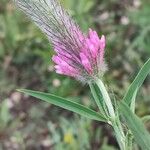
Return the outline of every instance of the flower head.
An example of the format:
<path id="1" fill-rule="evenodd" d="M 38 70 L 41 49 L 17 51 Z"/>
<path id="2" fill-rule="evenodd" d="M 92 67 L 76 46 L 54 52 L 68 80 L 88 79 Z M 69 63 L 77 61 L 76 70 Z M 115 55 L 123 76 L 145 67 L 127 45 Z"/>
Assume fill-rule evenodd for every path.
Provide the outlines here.
<path id="1" fill-rule="evenodd" d="M 82 81 L 88 82 L 92 80 L 96 77 L 101 76 L 104 72 L 105 68 L 104 57 L 105 42 L 105 38 L 103 35 L 100 39 L 96 32 L 90 29 L 87 35 L 83 34 L 80 29 L 78 25 L 72 20 L 68 14 L 62 7 L 60 3 L 56 0 L 15 0 L 16 4 L 20 7 L 20 9 L 24 11 L 36 24 L 47 36 L 53 47 L 56 54 L 51 59 L 56 63 L 55 68 L 57 73 L 67 75 L 73 77 Z"/>

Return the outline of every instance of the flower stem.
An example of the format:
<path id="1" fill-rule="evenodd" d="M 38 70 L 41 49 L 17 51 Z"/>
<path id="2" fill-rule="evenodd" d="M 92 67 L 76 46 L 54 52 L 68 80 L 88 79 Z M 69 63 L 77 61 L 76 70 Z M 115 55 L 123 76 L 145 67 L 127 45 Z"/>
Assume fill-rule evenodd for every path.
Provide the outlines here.
<path id="1" fill-rule="evenodd" d="M 113 106 L 111 100 L 105 87 L 103 83 L 99 78 L 98 80 L 97 78 L 96 83 L 98 86 L 101 92 L 107 107 L 109 114 L 112 120 L 113 119 L 115 118 L 115 114 Z"/>
<path id="2" fill-rule="evenodd" d="M 107 107 L 108 112 L 110 117 L 110 121 L 115 133 L 117 141 L 118 141 L 119 146 L 121 150 L 127 150 L 127 148 L 125 142 L 125 137 L 122 126 L 120 121 L 119 116 L 116 115 L 115 112 L 112 102 L 106 89 L 103 83 L 100 79 L 96 79 L 95 83 L 96 83 L 99 88 L 101 92 L 105 103 Z"/>
<path id="3" fill-rule="evenodd" d="M 125 142 L 125 138 L 124 133 L 121 126 L 121 129 L 120 126 L 117 124 L 120 123 L 116 120 L 113 122 L 112 120 L 112 126 L 114 130 L 116 138 L 118 142 L 120 149 L 121 150 L 127 150 Z"/>
<path id="4" fill-rule="evenodd" d="M 130 130 L 127 132 L 126 139 L 126 144 L 127 150 L 132 150 L 132 147 L 133 145 L 132 146 L 133 136 Z"/>

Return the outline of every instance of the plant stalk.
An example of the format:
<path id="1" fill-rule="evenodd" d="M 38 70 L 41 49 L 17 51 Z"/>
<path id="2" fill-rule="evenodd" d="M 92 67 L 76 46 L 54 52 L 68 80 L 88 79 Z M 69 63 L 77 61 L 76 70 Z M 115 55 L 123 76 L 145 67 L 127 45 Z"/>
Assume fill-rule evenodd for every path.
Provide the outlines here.
<path id="1" fill-rule="evenodd" d="M 113 106 L 111 100 L 105 87 L 103 83 L 99 78 L 98 80 L 97 78 L 96 83 L 98 86 L 101 92 L 107 107 L 109 114 L 112 120 L 113 119 L 114 119 L 116 115 L 115 114 Z"/>
<path id="2" fill-rule="evenodd" d="M 100 90 L 104 99 L 104 101 L 107 107 L 110 118 L 110 121 L 115 133 L 118 144 L 119 144 L 120 150 L 127 150 L 127 148 L 125 142 L 125 137 L 121 123 L 119 118 L 115 113 L 115 112 L 112 102 L 106 89 L 103 83 L 100 79 L 96 79 L 95 83 L 96 83 Z"/>

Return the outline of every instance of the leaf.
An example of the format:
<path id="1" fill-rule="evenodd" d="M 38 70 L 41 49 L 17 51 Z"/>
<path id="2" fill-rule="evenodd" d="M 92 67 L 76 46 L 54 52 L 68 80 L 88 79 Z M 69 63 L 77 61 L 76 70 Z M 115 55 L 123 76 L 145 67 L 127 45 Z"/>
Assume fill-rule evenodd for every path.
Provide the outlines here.
<path id="1" fill-rule="evenodd" d="M 134 103 L 137 92 L 140 87 L 149 73 L 150 71 L 150 59 L 148 59 L 148 60 L 143 66 L 132 83 L 130 86 L 123 99 L 128 106 L 131 106 L 131 103 L 134 107 Z"/>
<path id="2" fill-rule="evenodd" d="M 99 121 L 105 122 L 107 121 L 104 116 L 98 113 L 93 110 L 86 107 L 80 104 L 76 103 L 72 101 L 67 100 L 63 98 L 50 94 L 36 91 L 29 90 L 23 89 L 19 89 L 18 91 L 22 92 L 29 95 L 42 100 L 49 103 L 53 104 L 60 107 L 71 111 L 79 114 L 91 119 Z"/>
<path id="3" fill-rule="evenodd" d="M 124 117 L 129 128 L 133 134 L 135 139 L 137 143 L 138 144 L 139 144 L 142 149 L 143 150 L 150 150 L 150 135 L 146 129 L 145 128 L 140 118 L 133 113 L 130 109 L 126 103 L 122 102 L 121 103 L 119 109 L 123 117 Z"/>
<path id="4" fill-rule="evenodd" d="M 150 121 L 150 115 L 147 115 L 143 117 L 142 118 L 143 123 L 148 123 L 146 122 Z"/>
<path id="5" fill-rule="evenodd" d="M 101 93 L 101 92 L 96 84 L 92 83 L 90 84 L 89 84 L 92 94 L 97 105 L 100 111 L 100 113 L 101 111 L 103 115 L 104 114 L 106 116 L 108 116 L 106 105 L 105 105 L 103 97 Z"/>

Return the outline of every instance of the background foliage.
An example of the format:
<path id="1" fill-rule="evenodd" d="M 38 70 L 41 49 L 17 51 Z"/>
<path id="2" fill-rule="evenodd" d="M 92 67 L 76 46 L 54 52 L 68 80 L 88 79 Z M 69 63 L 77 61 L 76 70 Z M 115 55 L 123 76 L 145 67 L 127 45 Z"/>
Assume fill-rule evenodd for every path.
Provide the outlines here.
<path id="1" fill-rule="evenodd" d="M 25 149 L 38 149 L 73 150 L 87 149 L 100 150 L 114 150 L 118 148 L 110 127 L 102 123 L 92 122 L 84 118 L 82 118 L 64 110 L 23 95 L 15 91 L 16 88 L 26 88 L 36 90 L 49 92 L 57 95 L 66 97 L 90 107 L 96 109 L 94 101 L 89 101 L 92 97 L 89 92 L 89 88 L 70 78 L 58 75 L 54 71 L 53 65 L 51 58 L 53 51 L 47 39 L 27 17 L 15 8 L 11 1 L 5 0 L 0 0 L 0 149 L 12 149 L 16 150 Z M 106 35 L 107 40 L 106 57 L 106 61 L 108 64 L 108 70 L 104 78 L 105 82 L 109 85 L 109 92 L 117 97 L 115 99 L 120 99 L 142 65 L 150 57 L 150 22 L 149 18 L 150 14 L 150 2 L 146 0 L 135 0 L 131 1 L 127 0 L 99 0 L 63 0 L 62 2 L 72 16 L 76 19 L 83 31 L 87 32 L 89 27 L 95 29 L 98 33 Z M 137 114 L 140 116 L 150 113 L 150 89 L 149 82 L 150 78 L 147 78 L 142 88 L 138 94 L 138 102 L 136 108 Z M 150 124 L 147 122 L 147 128 L 150 128 Z"/>

